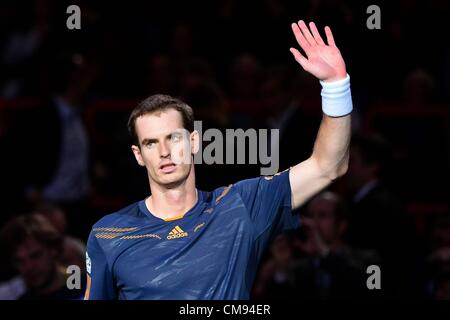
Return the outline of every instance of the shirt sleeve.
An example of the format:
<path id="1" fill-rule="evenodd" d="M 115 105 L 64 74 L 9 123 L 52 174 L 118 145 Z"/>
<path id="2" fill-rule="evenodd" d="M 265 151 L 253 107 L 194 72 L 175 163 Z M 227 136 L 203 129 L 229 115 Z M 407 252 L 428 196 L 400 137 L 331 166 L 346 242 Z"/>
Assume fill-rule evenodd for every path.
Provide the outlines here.
<path id="1" fill-rule="evenodd" d="M 87 281 L 86 291 L 84 300 L 110 300 L 117 299 L 113 276 L 108 264 L 108 262 L 103 250 L 99 244 L 98 241 L 93 232 L 91 232 L 87 244 L 86 259 Z"/>
<path id="2" fill-rule="evenodd" d="M 291 196 L 291 191 L 289 177 L 289 170 L 286 170 L 273 176 L 268 176 L 239 181 L 234 186 L 240 194 L 249 214 L 255 230 L 254 235 L 256 240 L 260 239 L 266 242 L 273 236 L 281 232 L 297 228 L 299 225 L 299 216 L 292 213 Z"/>

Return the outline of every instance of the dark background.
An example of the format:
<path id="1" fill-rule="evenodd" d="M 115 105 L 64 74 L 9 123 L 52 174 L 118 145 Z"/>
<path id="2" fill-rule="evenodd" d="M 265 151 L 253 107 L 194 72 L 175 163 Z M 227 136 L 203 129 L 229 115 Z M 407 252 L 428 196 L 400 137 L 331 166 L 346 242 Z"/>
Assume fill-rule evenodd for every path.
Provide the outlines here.
<path id="1" fill-rule="evenodd" d="M 58 130 L 52 131 L 52 119 L 43 111 L 54 96 L 70 88 L 78 93 L 80 112 L 89 140 L 89 192 L 75 203 L 56 203 L 66 210 L 69 233 L 85 241 L 91 225 L 101 217 L 148 195 L 147 173 L 136 165 L 130 149 L 126 123 L 130 112 L 140 100 L 154 93 L 167 93 L 182 98 L 192 106 L 198 120 L 204 120 L 204 128 L 270 128 L 272 119 L 284 113 L 290 104 L 300 101 L 280 144 L 281 170 L 300 162 L 310 154 L 320 121 L 320 85 L 297 64 L 288 49 L 293 46 L 298 47 L 290 27 L 291 23 L 300 19 L 315 21 L 321 31 L 325 25 L 330 26 L 345 60 L 351 79 L 354 108 L 354 133 L 381 134 L 392 147 L 392 156 L 384 180 L 412 221 L 417 242 L 409 243 L 418 254 L 417 265 L 424 265 L 430 249 L 429 236 L 436 219 L 449 216 L 450 140 L 450 4 L 445 0 L 361 1 L 315 0 L 304 1 L 282 0 L 250 1 L 143 1 L 129 2 L 21 0 L 0 2 L 0 147 L 1 152 L 0 205 L 1 225 L 16 215 L 31 212 L 43 199 L 35 190 L 50 180 L 57 164 Z M 213 166 L 200 165 L 196 168 L 198 188 L 207 190 L 259 175 L 259 165 L 237 165 Z M 66 7 L 75 3 L 81 7 L 81 30 L 68 30 Z M 381 30 L 368 30 L 366 7 L 375 3 L 381 7 Z M 415 278 L 415 297 L 434 297 L 427 289 L 426 276 Z M 340 178 L 332 188 L 345 199 L 346 182 Z M 2 259 L 2 277 L 5 281 L 15 273 L 7 267 L 6 259 Z M 399 228 L 396 235 L 401 238 L 404 230 Z"/>

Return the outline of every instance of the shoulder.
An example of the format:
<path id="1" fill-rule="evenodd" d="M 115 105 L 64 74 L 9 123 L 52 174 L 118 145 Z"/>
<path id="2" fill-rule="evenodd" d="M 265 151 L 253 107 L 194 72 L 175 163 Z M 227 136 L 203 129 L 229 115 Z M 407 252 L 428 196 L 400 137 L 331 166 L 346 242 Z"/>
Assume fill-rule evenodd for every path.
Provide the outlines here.
<path id="1" fill-rule="evenodd" d="M 113 252 L 117 252 L 118 245 L 123 237 L 140 229 L 143 224 L 143 214 L 139 209 L 139 201 L 124 208 L 103 217 L 93 225 L 87 243 L 87 247 L 90 256 L 106 254 L 108 251 L 108 257 Z"/>
<path id="2" fill-rule="evenodd" d="M 104 216 L 93 225 L 92 230 L 95 231 L 114 231 L 114 229 L 122 229 L 129 228 L 137 223 L 143 215 L 139 208 L 139 202 L 136 202 L 115 212 L 108 214 Z"/>
<path id="3" fill-rule="evenodd" d="M 280 184 L 284 184 L 289 183 L 289 172 L 290 168 L 285 170 L 277 173 L 273 175 L 256 177 L 238 181 L 232 186 L 239 191 L 243 191 L 244 192 L 249 190 L 256 191 L 256 189 L 261 188 L 272 185 L 276 186 Z"/>

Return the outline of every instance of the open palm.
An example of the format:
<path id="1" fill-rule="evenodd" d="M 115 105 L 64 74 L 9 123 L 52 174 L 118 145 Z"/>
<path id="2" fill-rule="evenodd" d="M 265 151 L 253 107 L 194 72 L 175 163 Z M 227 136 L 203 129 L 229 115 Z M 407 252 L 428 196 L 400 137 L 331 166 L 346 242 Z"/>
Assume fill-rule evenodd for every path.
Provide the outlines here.
<path id="1" fill-rule="evenodd" d="M 328 82 L 335 81 L 346 77 L 346 70 L 345 63 L 339 50 L 336 46 L 334 40 L 330 27 L 325 27 L 325 32 L 328 44 L 325 44 L 317 29 L 316 25 L 312 21 L 309 25 L 310 31 L 304 21 L 300 20 L 298 24 L 293 22 L 292 29 L 298 43 L 306 54 L 306 57 L 293 47 L 290 50 L 296 60 L 305 70 L 313 75 L 320 80 Z"/>

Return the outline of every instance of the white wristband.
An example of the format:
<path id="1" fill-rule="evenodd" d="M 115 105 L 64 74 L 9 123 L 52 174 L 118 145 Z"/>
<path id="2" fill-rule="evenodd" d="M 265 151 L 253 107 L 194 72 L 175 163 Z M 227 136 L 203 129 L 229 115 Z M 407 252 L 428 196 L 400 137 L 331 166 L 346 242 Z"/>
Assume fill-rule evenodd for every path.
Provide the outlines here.
<path id="1" fill-rule="evenodd" d="M 352 112 L 353 108 L 350 86 L 350 76 L 347 74 L 346 78 L 341 80 L 330 82 L 319 81 L 322 86 L 321 94 L 322 98 L 322 109 L 325 114 L 332 117 L 337 117 L 344 116 Z"/>

